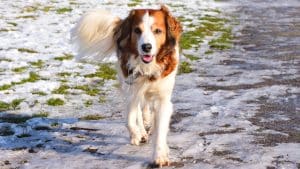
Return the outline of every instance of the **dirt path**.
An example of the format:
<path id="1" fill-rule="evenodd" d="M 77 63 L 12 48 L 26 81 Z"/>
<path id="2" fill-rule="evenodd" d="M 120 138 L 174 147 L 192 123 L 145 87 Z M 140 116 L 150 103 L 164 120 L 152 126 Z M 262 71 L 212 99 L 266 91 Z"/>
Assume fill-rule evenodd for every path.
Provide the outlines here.
<path id="1" fill-rule="evenodd" d="M 183 68 L 177 78 L 173 99 L 175 111 L 173 115 L 168 138 L 170 147 L 172 164 L 169 168 L 227 168 L 260 168 L 275 169 L 279 168 L 300 169 L 300 10 L 300 3 L 296 0 L 276 1 L 228 1 L 221 2 L 208 2 L 192 1 L 188 4 L 180 2 L 167 1 L 184 24 L 186 33 L 183 42 Z M 65 37 L 71 27 L 83 11 L 99 5 L 99 1 L 87 1 L 63 1 L 51 4 L 41 3 L 30 8 L 22 1 L 2 4 L 0 19 L 6 27 L 1 27 L 0 66 L 0 100 L 0 168 L 105 168 L 109 169 L 130 168 L 148 168 L 151 155 L 151 142 L 138 147 L 130 145 L 124 118 L 123 102 L 115 87 L 117 82 L 112 78 L 105 79 L 96 75 L 111 69 L 111 65 L 95 65 L 88 63 L 76 63 L 70 59 L 72 51 Z M 114 10 L 121 15 L 125 15 L 127 9 L 136 5 L 134 0 L 126 2 L 100 3 L 104 7 Z M 64 105 L 48 105 L 50 98 L 58 98 L 64 101 Z M 27 48 L 36 49 L 30 52 Z M 21 9 L 27 10 L 20 14 Z M 28 26 L 29 21 L 34 26 Z M 38 74 L 28 74 L 33 71 Z M 43 59 L 39 62 L 36 58 Z M 22 80 L 23 75 L 27 80 Z M 61 103 L 56 100 L 55 104 Z M 9 82 L 10 86 L 5 85 Z"/>

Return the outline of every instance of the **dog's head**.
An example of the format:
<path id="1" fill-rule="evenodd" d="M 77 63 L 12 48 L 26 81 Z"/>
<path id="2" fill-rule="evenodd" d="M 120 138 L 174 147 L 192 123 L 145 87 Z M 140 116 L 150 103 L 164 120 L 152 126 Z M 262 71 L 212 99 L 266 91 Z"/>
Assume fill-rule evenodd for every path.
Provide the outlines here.
<path id="1" fill-rule="evenodd" d="M 146 64 L 152 62 L 157 56 L 163 48 L 169 49 L 173 49 L 176 44 L 179 40 L 180 35 L 182 31 L 182 28 L 179 22 L 171 15 L 169 11 L 166 7 L 162 5 L 160 9 L 156 10 L 150 9 L 142 9 L 132 10 L 127 18 L 123 20 L 123 21 L 117 29 L 116 32 L 117 43 L 119 50 L 123 53 L 130 50 L 130 53 L 135 55 L 137 59 L 141 59 L 142 62 Z"/>

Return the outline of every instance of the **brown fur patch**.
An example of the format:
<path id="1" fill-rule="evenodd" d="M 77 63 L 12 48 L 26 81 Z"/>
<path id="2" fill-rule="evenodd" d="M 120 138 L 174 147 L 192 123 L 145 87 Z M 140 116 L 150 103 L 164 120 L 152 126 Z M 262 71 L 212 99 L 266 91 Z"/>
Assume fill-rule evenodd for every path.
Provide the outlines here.
<path id="1" fill-rule="evenodd" d="M 154 31 L 159 28 L 162 32 L 159 34 L 155 34 L 156 42 L 159 51 L 156 57 L 156 61 L 160 66 L 163 70 L 161 76 L 162 78 L 168 75 L 173 71 L 174 71 L 179 61 L 175 57 L 175 47 L 178 43 L 182 30 L 180 23 L 173 17 L 165 6 L 162 6 L 160 10 L 144 9 L 132 10 L 127 18 L 126 18 L 119 24 L 115 30 L 115 40 L 117 44 L 117 54 L 120 61 L 122 72 L 125 77 L 127 77 L 133 72 L 128 69 L 128 62 L 132 56 L 138 59 L 137 40 L 138 42 L 139 35 L 134 32 L 134 29 L 138 27 L 143 31 L 143 26 L 141 25 L 144 14 L 148 11 L 150 16 L 154 17 L 155 21 L 151 28 L 153 32 Z M 149 77 L 149 81 L 154 81 L 158 78 L 154 77 Z"/>

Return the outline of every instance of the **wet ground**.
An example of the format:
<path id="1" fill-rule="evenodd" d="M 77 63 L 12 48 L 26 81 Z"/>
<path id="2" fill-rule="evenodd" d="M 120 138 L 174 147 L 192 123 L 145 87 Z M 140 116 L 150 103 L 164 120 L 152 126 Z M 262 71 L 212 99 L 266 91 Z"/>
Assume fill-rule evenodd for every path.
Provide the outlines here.
<path id="1" fill-rule="evenodd" d="M 300 163 L 300 2 L 296 0 L 280 1 L 223 1 L 215 3 L 224 16 L 232 18 L 230 22 L 234 38 L 232 48 L 225 50 L 216 50 L 211 54 L 202 56 L 203 51 L 194 50 L 192 54 L 200 58 L 191 64 L 193 71 L 190 73 L 178 75 L 173 97 L 175 111 L 172 117 L 171 130 L 168 138 L 170 147 L 172 164 L 169 168 L 225 168 L 260 168 L 275 169 L 279 168 L 300 169 Z M 103 119 L 88 121 L 77 119 L 79 113 L 87 108 L 73 110 L 74 104 L 66 108 L 62 107 L 61 111 L 66 114 L 59 117 L 35 118 L 24 119 L 23 115 L 10 112 L 1 114 L 0 132 L 2 136 L 13 136 L 0 138 L 0 168 L 150 168 L 151 147 L 148 143 L 139 147 L 128 145 L 129 139 L 125 125 L 124 114 L 119 94 L 113 90 L 109 90 L 106 106 L 89 107 L 88 111 L 95 112 L 103 115 Z M 183 53 L 192 51 L 183 49 Z M 115 83 L 110 81 L 109 85 Z"/>

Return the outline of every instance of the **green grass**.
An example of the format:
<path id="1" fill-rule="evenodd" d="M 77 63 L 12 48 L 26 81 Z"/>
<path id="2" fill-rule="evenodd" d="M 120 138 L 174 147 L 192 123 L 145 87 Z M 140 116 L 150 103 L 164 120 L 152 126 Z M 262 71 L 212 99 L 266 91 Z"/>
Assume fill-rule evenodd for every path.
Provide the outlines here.
<path id="1" fill-rule="evenodd" d="M 100 96 L 98 102 L 101 103 L 105 103 L 106 101 L 106 97 L 104 96 Z"/>
<path id="2" fill-rule="evenodd" d="M 12 69 L 12 71 L 17 73 L 21 73 L 26 71 L 28 67 L 24 66 L 23 67 L 19 67 Z"/>
<path id="3" fill-rule="evenodd" d="M 13 100 L 9 103 L 1 101 L 0 102 L 0 111 L 3 111 L 14 110 L 18 109 L 18 107 L 21 103 L 21 102 L 25 100 L 26 99 L 15 99 Z"/>
<path id="4" fill-rule="evenodd" d="M 2 90 L 6 90 L 12 87 L 12 85 L 10 84 L 5 84 L 0 86 L 0 92 Z"/>
<path id="5" fill-rule="evenodd" d="M 26 83 L 30 82 L 33 83 L 31 82 L 35 82 L 39 80 L 40 80 L 40 76 L 36 73 L 34 72 L 30 72 L 29 75 L 29 77 L 21 80 L 20 82 L 14 82 L 10 83 L 13 85 L 17 85 Z"/>
<path id="6" fill-rule="evenodd" d="M 12 62 L 13 60 L 6 58 L 0 58 L 0 62 L 4 61 L 8 62 Z"/>
<path id="7" fill-rule="evenodd" d="M 190 49 L 194 47 L 197 49 L 201 44 L 205 38 L 205 37 L 209 36 L 213 36 L 216 32 L 228 32 L 229 27 L 225 25 L 230 21 L 228 19 L 224 18 L 217 17 L 209 15 L 205 15 L 204 17 L 199 18 L 200 24 L 196 25 L 195 25 L 191 23 L 187 26 L 194 29 L 183 33 L 180 41 L 180 45 L 182 49 Z M 192 22 L 189 20 L 185 20 L 183 16 L 181 20 L 185 22 Z"/>
<path id="8" fill-rule="evenodd" d="M 39 80 L 40 80 L 40 76 L 34 72 L 30 72 L 29 75 L 29 77 L 21 80 L 22 81 L 16 82 L 11 82 L 11 84 L 7 84 L 0 86 L 0 91 L 2 90 L 6 90 L 12 87 L 13 86 L 23 84 L 29 82 L 35 82 Z"/>
<path id="9" fill-rule="evenodd" d="M 106 118 L 100 115 L 87 115 L 78 119 L 83 120 L 98 120 Z"/>
<path id="10" fill-rule="evenodd" d="M 13 26 L 17 26 L 18 24 L 14 22 L 8 22 L 6 23 Z"/>
<path id="11" fill-rule="evenodd" d="M 179 67 L 178 74 L 189 73 L 190 73 L 194 70 L 191 68 L 191 64 L 188 62 L 182 61 L 184 62 L 181 62 Z"/>
<path id="12" fill-rule="evenodd" d="M 40 112 L 35 114 L 34 113 L 32 117 L 48 117 L 49 115 L 49 113 L 44 111 L 42 111 Z"/>
<path id="13" fill-rule="evenodd" d="M 39 60 L 35 62 L 30 62 L 28 63 L 35 67 L 40 68 L 42 68 L 44 64 L 45 63 L 41 60 Z"/>
<path id="14" fill-rule="evenodd" d="M 24 48 L 18 48 L 18 51 L 24 53 L 24 52 L 27 53 L 38 53 L 38 52 L 32 49 Z"/>
<path id="15" fill-rule="evenodd" d="M 95 88 L 92 88 L 88 85 L 83 85 L 79 86 L 75 86 L 74 89 L 76 89 L 80 90 L 85 91 L 86 94 L 91 96 L 95 96 L 99 94 L 100 90 Z"/>
<path id="16" fill-rule="evenodd" d="M 42 91 L 34 91 L 31 93 L 35 95 L 46 96 L 48 94 Z"/>
<path id="17" fill-rule="evenodd" d="M 134 7 L 142 3 L 144 1 L 140 0 L 130 0 L 132 1 L 128 3 L 127 6 L 130 7 Z"/>
<path id="18" fill-rule="evenodd" d="M 207 52 L 206 50 L 204 54 L 208 55 L 213 54 L 213 50 L 207 50 Z"/>
<path id="19" fill-rule="evenodd" d="M 86 100 L 84 103 L 85 106 L 88 107 L 92 105 L 93 103 L 93 101 L 91 100 Z"/>
<path id="20" fill-rule="evenodd" d="M 19 108 L 18 107 L 21 103 L 22 102 L 26 99 L 15 99 L 10 103 L 10 107 L 15 110 L 15 109 Z"/>
<path id="21" fill-rule="evenodd" d="M 71 54 L 64 53 L 64 55 L 57 57 L 54 58 L 54 60 L 62 61 L 65 60 L 69 60 L 73 59 L 74 56 Z"/>
<path id="22" fill-rule="evenodd" d="M 210 47 L 211 48 L 221 50 L 230 49 L 232 46 L 232 41 L 233 37 L 231 31 L 231 29 L 226 30 L 228 31 L 223 32 L 221 36 L 217 38 L 212 40 L 208 43 Z"/>
<path id="23" fill-rule="evenodd" d="M 65 77 L 73 75 L 72 74 L 68 72 L 60 72 L 62 73 L 57 73 L 58 76 Z"/>
<path id="24" fill-rule="evenodd" d="M 199 60 L 200 58 L 196 56 L 189 54 L 184 54 L 185 57 L 192 61 Z"/>
<path id="25" fill-rule="evenodd" d="M 89 78 L 97 77 L 101 78 L 105 80 L 109 80 L 110 79 L 114 80 L 116 79 L 116 75 L 117 73 L 115 69 L 113 69 L 111 64 L 107 63 L 99 65 L 99 67 L 95 73 L 89 74 L 84 76 L 84 77 Z"/>
<path id="26" fill-rule="evenodd" d="M 51 92 L 54 94 L 67 94 L 70 92 L 66 91 L 71 88 L 67 85 L 61 85 L 61 86 L 53 91 Z"/>
<path id="27" fill-rule="evenodd" d="M 46 6 L 41 9 L 41 10 L 45 12 L 49 12 L 52 8 L 53 10 L 53 6 Z"/>
<path id="28" fill-rule="evenodd" d="M 15 18 L 20 19 L 22 18 L 25 19 L 36 19 L 36 16 L 32 15 L 26 15 L 22 16 L 19 16 Z"/>
<path id="29" fill-rule="evenodd" d="M 10 103 L 5 103 L 7 102 L 0 101 L 0 111 L 5 111 L 10 109 Z"/>
<path id="30" fill-rule="evenodd" d="M 47 100 L 47 104 L 51 106 L 60 106 L 65 104 L 65 103 L 62 99 L 56 98 L 51 98 Z"/>
<path id="31" fill-rule="evenodd" d="M 64 14 L 65 13 L 73 11 L 72 10 L 72 8 L 64 7 L 66 8 L 60 8 L 56 10 L 56 13 L 59 14 Z"/>
<path id="32" fill-rule="evenodd" d="M 205 15 L 205 16 L 200 18 L 200 20 L 202 20 L 212 22 L 220 22 L 227 23 L 229 20 L 225 18 L 221 18 L 209 15 Z M 220 12 L 219 10 L 218 12 Z"/>

